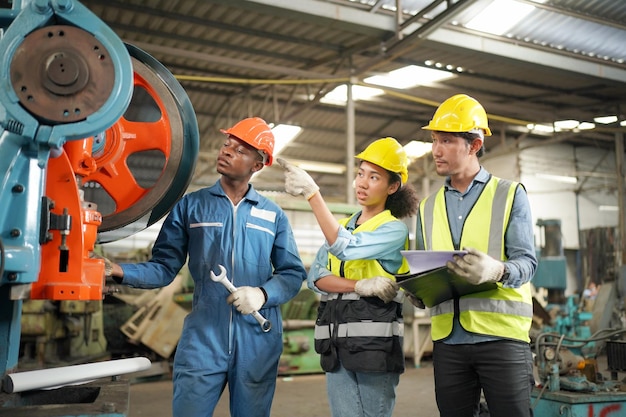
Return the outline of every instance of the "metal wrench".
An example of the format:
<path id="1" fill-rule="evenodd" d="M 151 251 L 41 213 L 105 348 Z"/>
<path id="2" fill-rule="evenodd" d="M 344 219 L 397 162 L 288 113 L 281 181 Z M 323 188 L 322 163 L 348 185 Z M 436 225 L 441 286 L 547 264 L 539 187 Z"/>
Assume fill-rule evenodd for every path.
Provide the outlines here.
<path id="1" fill-rule="evenodd" d="M 225 266 L 219 265 L 220 270 L 220 274 L 216 276 L 213 271 L 210 271 L 210 276 L 213 281 L 222 283 L 226 287 L 231 294 L 237 291 L 237 288 L 227 279 Z M 271 322 L 263 317 L 258 311 L 253 311 L 251 314 L 257 321 L 260 325 L 263 331 L 264 332 L 268 332 L 271 328 Z"/>

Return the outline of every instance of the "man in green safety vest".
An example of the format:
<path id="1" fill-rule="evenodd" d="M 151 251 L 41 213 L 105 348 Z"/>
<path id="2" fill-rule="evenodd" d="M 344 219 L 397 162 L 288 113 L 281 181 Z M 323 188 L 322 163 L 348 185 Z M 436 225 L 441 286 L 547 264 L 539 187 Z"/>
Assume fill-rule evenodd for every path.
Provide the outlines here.
<path id="1" fill-rule="evenodd" d="M 495 177 L 481 166 L 479 159 L 483 154 L 484 137 L 491 135 L 485 110 L 476 99 L 459 93 L 445 101 L 438 107 L 430 123 L 422 128 L 431 131 L 433 156 L 437 174 L 446 177 L 444 185 L 435 193 L 421 201 L 417 218 L 416 245 L 419 250 L 466 250 L 467 254 L 456 257 L 446 265 L 450 271 L 476 285 L 488 282 L 498 283 L 495 289 L 464 295 L 439 303 L 431 308 L 431 334 L 434 342 L 433 353 L 436 398 L 441 417 L 472 417 L 478 415 L 482 389 L 491 417 L 531 417 L 531 390 L 534 385 L 532 356 L 529 344 L 529 334 L 533 313 L 530 283 L 537 266 L 534 246 L 532 217 L 526 191 L 521 184 Z"/>

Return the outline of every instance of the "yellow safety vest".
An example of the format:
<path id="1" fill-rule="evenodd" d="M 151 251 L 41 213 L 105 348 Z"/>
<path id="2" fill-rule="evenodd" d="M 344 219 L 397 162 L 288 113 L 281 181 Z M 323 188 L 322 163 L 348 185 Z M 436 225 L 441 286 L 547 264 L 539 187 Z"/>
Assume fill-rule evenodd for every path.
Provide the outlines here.
<path id="1" fill-rule="evenodd" d="M 386 271 L 378 261 L 374 259 L 363 259 L 343 261 L 330 253 L 328 255 L 328 269 L 335 275 L 353 280 L 357 280 L 379 276 L 389 277 L 395 281 L 395 274 L 401 275 L 410 271 L 408 263 L 403 256 L 401 268 L 397 271 Z M 366 231 L 373 231 L 382 225 L 391 221 L 398 221 L 398 219 L 392 215 L 389 210 L 385 210 L 354 229 L 353 234 Z M 356 213 L 350 217 L 339 220 L 340 226 L 345 226 Z M 408 249 L 408 237 L 404 248 Z"/>
<path id="2" fill-rule="evenodd" d="M 431 308 L 431 336 L 434 341 L 441 340 L 449 336 L 452 330 L 455 311 L 454 304 L 458 302 L 459 319 L 462 327 L 469 332 L 530 342 L 529 333 L 532 322 L 533 309 L 530 283 L 526 283 L 519 288 L 507 288 L 498 283 L 498 288 L 491 290 L 463 296 L 456 300 L 448 300 Z M 516 189 L 519 184 L 492 176 L 465 220 L 462 231 L 460 247 L 473 247 L 497 259 L 506 260 L 504 244 L 504 235 L 509 221 Z M 443 186 L 437 193 L 420 202 L 420 214 L 425 250 L 454 250 L 447 214 Z"/>
<path id="3" fill-rule="evenodd" d="M 400 373 L 404 371 L 403 337 L 404 324 L 402 314 L 402 291 L 392 302 L 384 303 L 376 297 L 361 297 L 352 291 L 351 293 L 331 293 L 322 295 L 314 331 L 315 351 L 320 354 L 320 363 L 325 371 L 330 372 L 335 371 L 340 361 L 345 369 L 355 372 L 395 372 Z M 377 259 L 342 260 L 329 253 L 327 268 L 335 275 L 354 280 L 383 276 L 396 280 L 394 275 L 409 272 L 408 263 L 404 257 L 399 271 L 386 271 Z M 356 228 L 353 233 L 375 230 L 383 224 L 393 221 L 399 221 L 386 210 Z M 349 218 L 340 221 L 342 227 L 349 223 Z M 408 249 L 408 235 L 404 246 Z"/>

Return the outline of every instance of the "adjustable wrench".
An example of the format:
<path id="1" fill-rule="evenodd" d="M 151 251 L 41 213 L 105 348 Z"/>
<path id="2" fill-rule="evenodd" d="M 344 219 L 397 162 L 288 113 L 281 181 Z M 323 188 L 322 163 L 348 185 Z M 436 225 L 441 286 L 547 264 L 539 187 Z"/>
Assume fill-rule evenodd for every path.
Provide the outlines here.
<path id="1" fill-rule="evenodd" d="M 210 271 L 210 276 L 213 281 L 222 283 L 226 287 L 231 294 L 237 291 L 237 288 L 227 279 L 225 266 L 219 265 L 220 270 L 220 274 L 216 276 L 213 271 Z M 258 311 L 253 311 L 251 314 L 257 321 L 260 325 L 263 331 L 264 332 L 268 332 L 271 328 L 271 322 L 263 317 Z"/>

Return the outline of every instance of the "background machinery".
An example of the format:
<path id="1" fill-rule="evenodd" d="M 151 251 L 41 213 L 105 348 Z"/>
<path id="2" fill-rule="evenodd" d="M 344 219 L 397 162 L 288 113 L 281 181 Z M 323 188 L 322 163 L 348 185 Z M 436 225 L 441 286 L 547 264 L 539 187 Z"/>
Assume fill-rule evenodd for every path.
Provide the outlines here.
<path id="1" fill-rule="evenodd" d="M 537 224 L 543 232 L 542 240 L 543 244 L 538 252 L 539 265 L 533 281 L 535 288 L 545 290 L 546 296 L 534 305 L 536 324 L 531 333 L 531 341 L 535 357 L 536 387 L 532 393 L 534 416 L 609 417 L 626 416 L 626 380 L 623 373 L 626 369 L 626 344 L 623 339 L 626 329 L 623 323 L 624 311 L 620 294 L 622 287 L 614 269 L 609 267 L 610 262 L 601 261 L 606 266 L 600 276 L 590 273 L 589 259 L 598 260 L 598 253 L 605 255 L 615 253 L 599 245 L 587 244 L 582 248 L 581 277 L 578 292 L 566 296 L 567 280 L 567 260 L 562 247 L 560 221 L 555 219 L 539 220 Z M 598 283 L 599 292 L 590 299 L 581 289 L 588 287 L 590 282 Z M 584 242 L 599 231 L 582 232 L 581 237 L 587 236 Z M 600 241 L 612 241 L 603 236 Z"/>
<path id="2" fill-rule="evenodd" d="M 4 55 L 0 61 L 0 275 L 0 369 L 3 375 L 0 414 L 14 416 L 125 415 L 128 407 L 128 390 L 123 381 L 95 382 L 88 386 L 22 393 L 11 392 L 10 376 L 17 371 L 20 346 L 29 346 L 31 359 L 41 364 L 43 358 L 65 359 L 66 352 L 58 346 L 68 346 L 68 351 L 81 352 L 82 359 L 99 356 L 106 342 L 97 323 L 102 310 L 104 263 L 94 252 L 94 245 L 123 238 L 153 224 L 167 213 L 176 200 L 185 192 L 192 175 L 198 150 L 198 128 L 193 109 L 184 90 L 164 67 L 145 52 L 124 43 L 97 17 L 75 0 L 14 0 L 0 3 L 0 47 Z M 54 339 L 64 339 L 66 344 L 50 344 Z M 20 343 L 23 325 L 25 329 L 25 344 Z"/>

